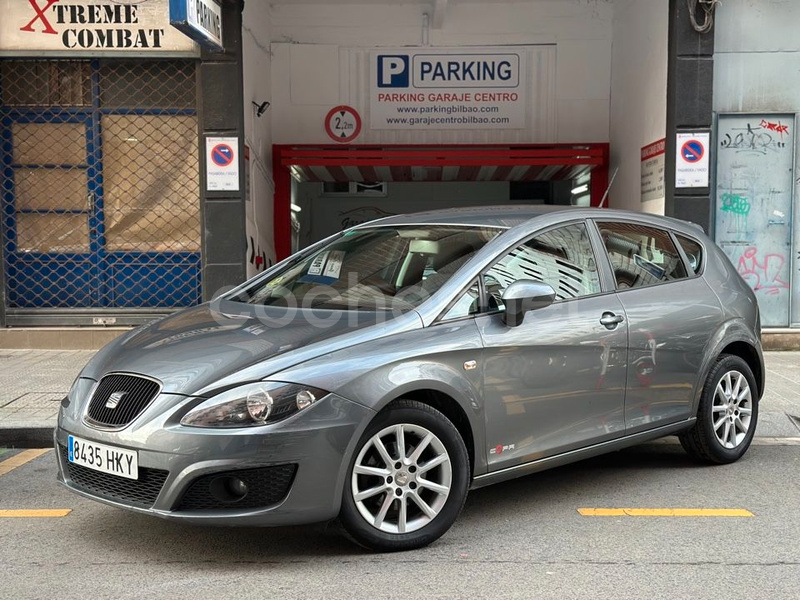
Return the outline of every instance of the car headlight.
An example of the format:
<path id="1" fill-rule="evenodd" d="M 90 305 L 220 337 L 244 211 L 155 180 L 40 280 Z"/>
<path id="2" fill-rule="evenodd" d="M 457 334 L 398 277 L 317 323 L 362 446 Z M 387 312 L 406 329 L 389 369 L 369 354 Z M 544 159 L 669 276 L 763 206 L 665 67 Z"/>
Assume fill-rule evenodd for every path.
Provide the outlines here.
<path id="1" fill-rule="evenodd" d="M 203 402 L 187 413 L 181 420 L 182 425 L 194 427 L 237 428 L 259 426 L 278 421 L 310 406 L 329 392 L 312 387 L 276 382 L 258 382 L 230 389 Z"/>

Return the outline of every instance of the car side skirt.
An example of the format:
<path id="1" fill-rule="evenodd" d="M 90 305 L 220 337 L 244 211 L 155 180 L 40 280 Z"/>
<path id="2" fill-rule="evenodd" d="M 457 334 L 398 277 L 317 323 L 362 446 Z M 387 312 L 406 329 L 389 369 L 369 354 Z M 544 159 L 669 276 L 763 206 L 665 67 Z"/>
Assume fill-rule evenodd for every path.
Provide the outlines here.
<path id="1" fill-rule="evenodd" d="M 696 421 L 696 416 L 691 418 L 643 432 L 600 443 L 590 446 L 499 470 L 474 477 L 470 489 L 476 489 L 504 481 L 520 477 L 548 469 L 564 465 L 607 453 L 673 434 L 692 427 Z"/>

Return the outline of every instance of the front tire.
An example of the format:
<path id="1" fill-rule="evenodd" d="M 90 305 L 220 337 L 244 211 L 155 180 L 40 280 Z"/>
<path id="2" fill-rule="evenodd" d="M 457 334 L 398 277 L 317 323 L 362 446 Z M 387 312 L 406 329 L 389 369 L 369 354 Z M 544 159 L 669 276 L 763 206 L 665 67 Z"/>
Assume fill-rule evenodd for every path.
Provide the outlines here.
<path id="1" fill-rule="evenodd" d="M 743 456 L 753 439 L 758 417 L 758 396 L 755 378 L 748 364 L 739 356 L 723 354 L 719 357 L 709 373 L 700 398 L 696 424 L 693 428 L 683 433 L 679 437 L 682 446 L 692 457 L 703 462 L 718 464 L 725 464 L 734 462 Z"/>
<path id="2" fill-rule="evenodd" d="M 466 499 L 470 477 L 469 459 L 463 439 L 454 425 L 439 411 L 425 404 L 410 400 L 397 400 L 379 413 L 361 437 L 348 470 L 340 517 L 345 529 L 356 542 L 372 550 L 383 551 L 410 550 L 428 545 L 444 534 L 451 526 L 460 512 Z"/>

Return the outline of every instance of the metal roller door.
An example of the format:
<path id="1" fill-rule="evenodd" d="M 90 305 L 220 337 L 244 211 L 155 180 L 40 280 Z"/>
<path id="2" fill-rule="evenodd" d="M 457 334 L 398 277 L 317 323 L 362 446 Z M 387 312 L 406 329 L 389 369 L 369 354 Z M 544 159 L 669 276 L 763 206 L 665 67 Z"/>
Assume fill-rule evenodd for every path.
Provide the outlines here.
<path id="1" fill-rule="evenodd" d="M 74 321 L 74 314 L 137 312 L 194 305 L 200 298 L 200 231 L 195 66 L 194 61 L 46 60 L 0 60 L 0 167 L 2 171 L 2 240 L 7 320 L 13 325 L 18 314 L 22 323 L 36 322 L 36 315 L 56 312 L 64 325 Z"/>

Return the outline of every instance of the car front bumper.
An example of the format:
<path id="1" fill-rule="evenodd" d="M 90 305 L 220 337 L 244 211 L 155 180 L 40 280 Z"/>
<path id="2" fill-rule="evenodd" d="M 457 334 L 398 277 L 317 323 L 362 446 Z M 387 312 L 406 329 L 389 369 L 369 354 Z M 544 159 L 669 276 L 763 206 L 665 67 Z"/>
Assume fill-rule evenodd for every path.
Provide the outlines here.
<path id="1" fill-rule="evenodd" d="M 63 409 L 54 435 L 59 465 L 59 482 L 76 493 L 113 506 L 164 518 L 211 525 L 239 525 L 272 526 L 318 522 L 334 518 L 339 512 L 346 470 L 358 439 L 375 412 L 332 393 L 311 407 L 281 422 L 261 427 L 234 430 L 190 428 L 174 422 L 175 407 L 186 402 L 186 398 L 166 395 L 154 402 L 168 407 L 149 421 L 147 410 L 128 428 L 115 432 L 99 430 L 84 423 L 78 415 Z M 210 509 L 183 509 L 181 502 L 186 492 L 195 481 L 208 475 L 245 469 L 260 469 L 279 465 L 296 465 L 296 471 L 284 499 L 270 505 L 244 509 L 236 507 L 236 503 Z M 166 477 L 151 504 L 135 501 L 119 491 L 135 489 L 137 483 L 112 475 L 102 476 L 113 487 L 114 493 L 106 493 L 103 486 L 86 486 L 72 479 L 65 453 L 69 435 L 138 452 L 139 469 L 165 471 Z"/>

